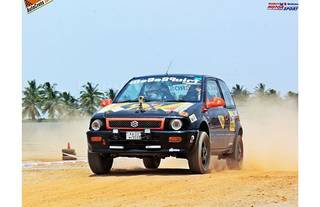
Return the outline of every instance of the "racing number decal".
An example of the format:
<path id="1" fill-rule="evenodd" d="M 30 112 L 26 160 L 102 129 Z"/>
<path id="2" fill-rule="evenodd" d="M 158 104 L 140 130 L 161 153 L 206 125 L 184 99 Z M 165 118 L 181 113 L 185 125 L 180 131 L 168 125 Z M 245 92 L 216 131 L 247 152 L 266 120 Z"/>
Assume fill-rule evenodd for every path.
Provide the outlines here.
<path id="1" fill-rule="evenodd" d="M 222 129 L 226 128 L 225 127 L 225 119 L 223 115 L 219 115 L 218 118 Z"/>
<path id="2" fill-rule="evenodd" d="M 230 125 L 229 130 L 231 131 L 235 131 L 236 130 L 236 126 L 235 121 L 236 113 L 233 111 L 228 111 L 230 116 Z"/>

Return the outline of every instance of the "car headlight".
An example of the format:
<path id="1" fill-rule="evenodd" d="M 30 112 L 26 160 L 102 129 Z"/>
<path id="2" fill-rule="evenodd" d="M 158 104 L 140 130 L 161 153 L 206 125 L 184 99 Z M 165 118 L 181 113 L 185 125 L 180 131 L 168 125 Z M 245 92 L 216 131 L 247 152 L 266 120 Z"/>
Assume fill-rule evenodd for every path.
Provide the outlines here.
<path id="1" fill-rule="evenodd" d="M 100 130 L 103 124 L 101 120 L 98 119 L 94 120 L 91 124 L 91 128 L 95 131 L 96 131 Z"/>
<path id="2" fill-rule="evenodd" d="M 181 120 L 179 119 L 175 119 L 171 120 L 170 124 L 172 129 L 175 130 L 180 130 L 181 129 L 183 124 Z"/>

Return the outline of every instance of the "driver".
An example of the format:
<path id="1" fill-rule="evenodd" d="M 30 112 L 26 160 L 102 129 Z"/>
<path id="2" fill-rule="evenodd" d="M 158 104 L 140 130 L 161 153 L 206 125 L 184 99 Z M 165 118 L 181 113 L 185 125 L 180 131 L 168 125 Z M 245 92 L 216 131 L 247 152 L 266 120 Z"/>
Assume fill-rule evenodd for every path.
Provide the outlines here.
<path id="1" fill-rule="evenodd" d="M 191 85 L 187 93 L 184 97 L 184 99 L 188 99 L 186 100 L 197 102 L 195 101 L 200 101 L 201 93 L 201 86 L 199 85 Z"/>
<path id="2" fill-rule="evenodd" d="M 172 96 L 168 87 L 166 84 L 154 84 L 154 83 L 147 86 L 146 87 L 145 92 L 145 96 L 146 100 L 171 100 L 175 98 Z"/>

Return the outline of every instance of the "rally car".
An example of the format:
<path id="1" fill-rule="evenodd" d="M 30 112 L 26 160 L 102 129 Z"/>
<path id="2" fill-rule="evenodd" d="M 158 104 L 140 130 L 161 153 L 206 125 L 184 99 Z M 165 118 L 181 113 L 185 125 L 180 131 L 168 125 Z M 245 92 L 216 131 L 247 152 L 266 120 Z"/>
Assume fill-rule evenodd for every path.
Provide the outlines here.
<path id="1" fill-rule="evenodd" d="M 162 159 L 171 156 L 187 159 L 191 172 L 201 174 L 209 172 L 211 167 L 210 163 L 211 155 L 216 155 L 220 159 L 225 159 L 229 169 L 240 169 L 243 161 L 243 143 L 242 139 L 243 131 L 236 106 L 229 90 L 223 80 L 209 76 L 199 75 L 165 75 L 140 76 L 133 78 L 122 88 L 113 100 L 105 99 L 101 101 L 101 109 L 93 115 L 87 134 L 88 150 L 88 161 L 93 174 L 106 174 L 111 170 L 114 157 L 134 157 L 141 158 L 145 167 L 151 169 L 158 168 Z"/>

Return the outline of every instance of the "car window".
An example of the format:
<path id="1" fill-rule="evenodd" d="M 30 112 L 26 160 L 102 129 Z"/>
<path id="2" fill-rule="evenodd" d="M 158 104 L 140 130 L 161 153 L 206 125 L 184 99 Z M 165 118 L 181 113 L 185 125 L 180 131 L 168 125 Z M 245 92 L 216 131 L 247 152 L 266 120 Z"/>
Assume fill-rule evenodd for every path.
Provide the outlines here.
<path id="1" fill-rule="evenodd" d="M 137 84 L 135 85 L 128 85 L 127 89 L 126 89 L 125 93 L 121 94 L 123 95 L 119 97 L 121 98 L 118 98 L 118 101 L 121 102 L 131 100 L 136 100 L 139 95 L 140 91 L 142 87 L 142 85 L 137 85 Z"/>
<path id="2" fill-rule="evenodd" d="M 224 96 L 225 103 L 227 108 L 234 108 L 235 106 L 234 100 L 233 99 L 227 86 L 223 81 L 219 80 L 219 84 L 221 88 L 223 96 Z"/>
<path id="3" fill-rule="evenodd" d="M 212 98 L 217 97 L 222 97 L 219 90 L 217 83 L 215 80 L 209 80 L 211 79 L 207 80 L 207 99 L 211 100 Z"/>

